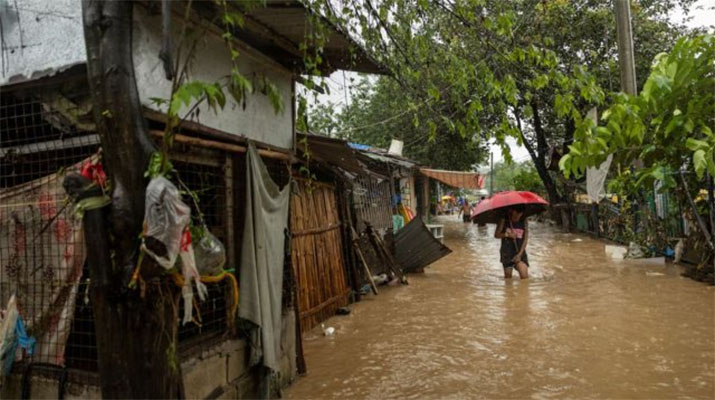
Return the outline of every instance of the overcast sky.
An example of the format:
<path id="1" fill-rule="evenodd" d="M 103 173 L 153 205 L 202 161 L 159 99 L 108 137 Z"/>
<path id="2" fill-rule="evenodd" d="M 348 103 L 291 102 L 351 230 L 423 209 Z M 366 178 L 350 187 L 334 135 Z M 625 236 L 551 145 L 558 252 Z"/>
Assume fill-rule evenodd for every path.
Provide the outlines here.
<path id="1" fill-rule="evenodd" d="M 680 23 L 684 23 L 691 28 L 702 27 L 708 28 L 711 32 L 715 31 L 715 0 L 699 0 L 694 5 L 687 16 L 680 10 L 676 10 L 671 17 L 673 21 Z M 322 102 L 331 101 L 339 110 L 347 102 L 351 102 L 351 77 L 355 85 L 360 78 L 358 74 L 350 72 L 337 71 L 328 78 L 328 83 L 330 86 L 331 95 L 320 95 L 318 101 Z M 524 161 L 529 159 L 529 155 L 525 148 L 517 145 L 515 140 L 510 138 L 506 140 L 510 145 L 512 157 L 515 161 Z M 500 148 L 492 144 L 491 149 L 494 154 L 494 161 L 497 162 L 503 159 Z"/>

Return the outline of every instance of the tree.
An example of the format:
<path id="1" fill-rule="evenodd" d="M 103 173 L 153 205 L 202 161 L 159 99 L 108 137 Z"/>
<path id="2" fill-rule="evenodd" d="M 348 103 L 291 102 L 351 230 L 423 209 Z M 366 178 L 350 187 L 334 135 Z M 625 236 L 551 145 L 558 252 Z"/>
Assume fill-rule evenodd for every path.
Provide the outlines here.
<path id="1" fill-rule="evenodd" d="M 87 52 L 87 70 L 95 120 L 104 151 L 103 158 L 113 187 L 108 229 L 104 230 L 100 219 L 94 227 L 85 222 L 90 250 L 88 257 L 92 286 L 92 298 L 97 338 L 100 380 L 103 398 L 175 398 L 183 396 L 181 372 L 176 353 L 177 303 L 178 289 L 164 278 L 150 278 L 160 276 L 160 268 L 146 259 L 144 269 L 148 283 L 142 296 L 124 289 L 137 262 L 138 246 L 137 234 L 141 232 L 144 210 L 145 170 L 155 148 L 149 136 L 142 112 L 136 85 L 132 55 L 132 21 L 133 1 L 108 2 L 96 0 L 84 0 L 82 4 Z"/>
<path id="2" fill-rule="evenodd" d="M 394 95 L 401 90 L 399 84 L 393 79 L 381 77 L 374 84 L 367 79 L 361 80 L 354 88 L 353 101 L 336 113 L 332 105 L 318 104 L 309 115 L 311 131 L 383 148 L 388 148 L 392 139 L 402 140 L 404 144 L 403 154 L 423 165 L 438 168 L 460 170 L 471 170 L 474 165 L 484 161 L 487 155 L 487 150 L 482 140 L 476 134 L 443 129 L 434 135 L 430 135 L 430 126 L 440 124 L 439 120 L 426 119 L 413 123 L 415 116 L 410 111 L 410 97 Z M 458 120 L 464 116 L 457 116 Z"/>
<path id="3" fill-rule="evenodd" d="M 681 202 L 689 205 L 698 222 L 698 226 L 713 252 L 715 247 L 712 237 L 715 221 L 712 196 L 712 178 L 715 174 L 715 135 L 712 130 L 715 120 L 715 36 L 707 35 L 679 39 L 669 54 L 658 54 L 643 88 L 637 96 L 619 95 L 602 116 L 602 126 L 597 126 L 592 120 L 584 120 L 576 131 L 574 143 L 569 146 L 570 152 L 561 159 L 560 168 L 567 174 L 583 175 L 587 167 L 601 164 L 609 155 L 613 156 L 613 170 L 618 172 L 613 186 L 625 195 L 637 196 L 639 191 L 658 182 L 662 191 L 675 191 Z M 700 188 L 709 187 L 710 210 L 710 229 L 701 215 L 704 210 L 700 210 L 693 201 Z M 643 168 L 631 169 L 635 159 L 643 163 Z"/>
<path id="4" fill-rule="evenodd" d="M 615 25 L 611 2 L 606 0 L 558 1 L 523 0 L 519 1 L 478 0 L 434 1 L 387 0 L 378 2 L 345 0 L 339 18 L 345 29 L 362 35 L 366 45 L 384 65 L 388 66 L 406 101 L 415 126 L 427 126 L 428 138 L 446 132 L 467 132 L 483 140 L 495 140 L 509 157 L 505 138 L 511 136 L 526 147 L 552 203 L 563 201 L 564 196 L 557 179 L 547 168 L 551 148 L 564 149 L 572 140 L 575 129 L 588 109 L 605 101 L 616 87 L 618 72 L 614 59 L 616 54 Z M 686 7 L 693 1 L 656 0 L 640 3 L 634 11 L 637 42 L 638 71 L 649 65 L 652 54 L 665 50 L 682 30 L 667 21 L 667 14 L 677 3 Z M 329 5 L 325 11 L 337 15 Z"/>
<path id="5" fill-rule="evenodd" d="M 185 119 L 204 101 L 216 113 L 226 105 L 226 92 L 239 104 L 255 87 L 238 69 L 237 60 L 239 53 L 233 48 L 234 32 L 243 25 L 243 13 L 258 2 L 245 1 L 233 8 L 226 0 L 218 0 L 193 7 L 191 0 L 185 4 L 182 27 L 176 54 L 172 53 L 170 33 L 171 1 L 162 0 L 164 42 L 159 57 L 163 62 L 166 78 L 173 82 L 167 99 L 151 99 L 157 104 L 165 107 L 167 117 L 161 149 L 157 149 L 149 136 L 136 85 L 132 52 L 133 1 L 83 0 L 82 8 L 87 54 L 87 71 L 94 116 L 103 149 L 102 160 L 110 178 L 111 204 L 107 209 L 87 210 L 84 223 L 88 246 L 87 261 L 90 269 L 92 301 L 97 341 L 100 384 L 104 398 L 178 398 L 184 396 L 181 370 L 177 352 L 178 298 L 180 290 L 165 271 L 139 249 L 143 221 L 147 177 L 175 175 L 168 156 L 180 119 L 179 112 L 187 108 Z M 202 26 L 195 26 L 190 36 L 187 27 L 198 7 L 214 11 L 217 21 L 209 21 L 224 27 L 223 38 L 233 63 L 225 78 L 215 82 L 203 82 L 190 79 L 190 69 L 197 43 L 202 39 Z M 269 98 L 276 112 L 283 108 L 274 84 L 264 78 L 259 89 Z M 67 181 L 68 191 L 83 196 L 97 194 L 78 183 Z M 140 290 L 128 290 L 137 275 L 141 278 Z"/>
<path id="6" fill-rule="evenodd" d="M 539 194 L 545 195 L 545 188 L 532 162 L 526 161 L 521 163 L 512 163 L 500 162 L 494 165 L 494 182 L 493 186 L 495 192 L 510 190 L 529 191 Z M 489 186 L 488 182 L 485 186 Z"/>

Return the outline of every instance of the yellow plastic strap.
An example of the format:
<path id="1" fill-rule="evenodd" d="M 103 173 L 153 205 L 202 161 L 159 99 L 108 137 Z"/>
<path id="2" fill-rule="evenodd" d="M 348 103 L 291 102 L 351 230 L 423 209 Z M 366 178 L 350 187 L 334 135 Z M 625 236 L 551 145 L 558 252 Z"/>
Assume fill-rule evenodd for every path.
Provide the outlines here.
<path id="1" fill-rule="evenodd" d="M 231 308 L 231 317 L 235 317 L 238 308 L 239 300 L 239 289 L 237 281 L 233 274 L 224 270 L 222 273 L 214 276 L 200 276 L 200 281 L 204 283 L 217 283 L 225 279 L 231 280 L 231 282 L 233 297 L 233 304 Z M 170 275 L 175 284 L 180 287 L 184 287 L 185 281 L 184 276 L 176 272 Z M 233 321 L 227 321 L 230 326 Z"/>

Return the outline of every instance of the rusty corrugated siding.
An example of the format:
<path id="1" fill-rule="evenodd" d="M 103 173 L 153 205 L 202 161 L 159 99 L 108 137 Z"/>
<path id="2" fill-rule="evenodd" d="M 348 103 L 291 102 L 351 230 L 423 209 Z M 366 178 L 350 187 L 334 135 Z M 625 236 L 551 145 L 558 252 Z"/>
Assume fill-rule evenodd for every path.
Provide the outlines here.
<path id="1" fill-rule="evenodd" d="M 402 267 L 405 272 L 411 272 L 429 265 L 452 252 L 448 247 L 435 238 L 423 223 L 420 218 L 415 218 L 395 235 L 395 258 Z"/>

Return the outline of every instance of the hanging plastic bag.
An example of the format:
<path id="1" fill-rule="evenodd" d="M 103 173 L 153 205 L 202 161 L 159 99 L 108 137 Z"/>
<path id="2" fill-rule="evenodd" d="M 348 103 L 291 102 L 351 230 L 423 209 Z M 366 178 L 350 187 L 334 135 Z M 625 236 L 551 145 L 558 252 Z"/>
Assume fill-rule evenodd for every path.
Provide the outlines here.
<path id="1" fill-rule="evenodd" d="M 214 276 L 220 274 L 223 270 L 226 260 L 226 253 L 224 245 L 212 234 L 206 229 L 204 229 L 204 233 L 197 243 L 194 247 L 194 252 L 198 271 L 201 276 Z"/>
<path id="2" fill-rule="evenodd" d="M 16 304 L 15 295 L 12 295 L 4 312 L 4 316 L 0 322 L 0 376 L 7 376 L 11 369 L 14 359 L 17 346 L 17 341 L 15 329 L 19 316 Z"/>
<path id="3" fill-rule="evenodd" d="M 174 265 L 179 254 L 181 237 L 190 220 L 190 207 L 181 201 L 179 191 L 173 183 L 162 177 L 152 178 L 146 190 L 144 230 L 142 249 L 166 269 L 171 269 Z"/>
<path id="4" fill-rule="evenodd" d="M 182 325 L 191 322 L 193 315 L 193 297 L 192 282 L 195 282 L 198 296 L 201 301 L 205 299 L 208 293 L 206 286 L 200 281 L 200 277 L 196 267 L 195 256 L 192 244 L 192 238 L 188 226 L 183 232 L 180 243 L 180 251 L 179 255 L 181 262 L 181 268 L 184 279 L 184 285 L 182 288 L 182 295 L 184 310 Z"/>

